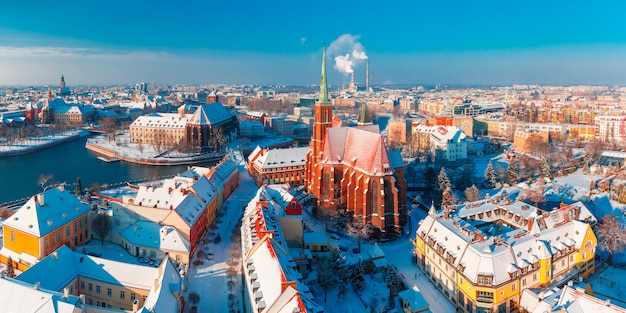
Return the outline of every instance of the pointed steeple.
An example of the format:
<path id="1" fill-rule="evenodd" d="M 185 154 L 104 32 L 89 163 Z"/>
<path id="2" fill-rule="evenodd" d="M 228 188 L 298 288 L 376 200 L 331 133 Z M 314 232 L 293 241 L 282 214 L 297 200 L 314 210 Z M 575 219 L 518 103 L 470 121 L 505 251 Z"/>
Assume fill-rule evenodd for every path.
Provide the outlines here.
<path id="1" fill-rule="evenodd" d="M 434 205 L 434 201 L 432 201 L 431 206 L 428 212 L 428 216 L 429 215 L 433 217 L 434 217 L 438 214 L 437 213 L 436 209 Z"/>
<path id="2" fill-rule="evenodd" d="M 320 90 L 319 102 L 322 103 L 327 103 L 331 102 L 329 100 L 327 87 L 326 66 L 325 48 L 323 48 L 322 67 L 321 73 Z"/>

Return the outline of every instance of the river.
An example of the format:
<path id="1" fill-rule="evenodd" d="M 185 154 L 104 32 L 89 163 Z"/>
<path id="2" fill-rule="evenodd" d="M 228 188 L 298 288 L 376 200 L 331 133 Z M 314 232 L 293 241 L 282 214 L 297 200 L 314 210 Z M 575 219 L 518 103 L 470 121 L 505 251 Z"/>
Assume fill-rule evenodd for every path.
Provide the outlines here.
<path id="1" fill-rule="evenodd" d="M 11 157 L 0 157 L 0 203 L 29 197 L 43 190 L 37 183 L 41 175 L 52 175 L 52 182 L 65 182 L 67 189 L 73 191 L 78 177 L 80 177 L 83 188 L 88 188 L 95 183 L 108 184 L 141 179 L 146 179 L 175 174 L 185 171 L 188 167 L 184 165 L 178 166 L 153 166 L 128 163 L 123 161 L 107 163 L 97 159 L 98 155 L 87 150 L 85 146 L 87 136 L 76 140 L 60 144 L 56 146 L 29 154 Z M 210 166 L 215 163 L 206 163 L 199 166 Z"/>

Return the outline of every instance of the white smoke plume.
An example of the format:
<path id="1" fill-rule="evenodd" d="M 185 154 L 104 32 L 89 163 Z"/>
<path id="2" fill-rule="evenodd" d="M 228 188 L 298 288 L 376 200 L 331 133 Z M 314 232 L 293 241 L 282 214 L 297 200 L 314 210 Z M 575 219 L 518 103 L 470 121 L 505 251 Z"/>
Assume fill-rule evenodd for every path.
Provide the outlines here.
<path id="1" fill-rule="evenodd" d="M 330 44 L 327 50 L 328 55 L 334 58 L 335 62 L 334 66 L 337 70 L 345 75 L 347 75 L 354 72 L 354 67 L 360 65 L 364 60 L 369 59 L 365 52 L 362 44 L 357 41 L 360 39 L 360 35 L 343 34 Z"/>

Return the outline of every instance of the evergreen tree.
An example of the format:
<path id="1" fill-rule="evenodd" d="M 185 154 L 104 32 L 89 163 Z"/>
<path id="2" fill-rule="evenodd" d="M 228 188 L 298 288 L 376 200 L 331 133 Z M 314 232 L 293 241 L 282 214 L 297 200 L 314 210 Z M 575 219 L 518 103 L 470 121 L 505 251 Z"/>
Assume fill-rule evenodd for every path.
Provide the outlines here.
<path id="1" fill-rule="evenodd" d="M 519 165 L 517 160 L 513 159 L 509 162 L 509 164 L 507 172 L 507 182 L 511 185 L 513 185 L 517 183 L 519 179 L 518 175 L 519 169 Z"/>
<path id="2" fill-rule="evenodd" d="M 83 189 L 80 177 L 78 177 L 76 183 L 76 185 L 75 192 L 74 192 L 76 196 L 79 196 L 83 194 Z"/>
<path id="3" fill-rule="evenodd" d="M 547 158 L 543 158 L 541 164 L 541 168 L 542 176 L 547 178 L 551 178 L 552 176 L 551 171 L 551 167 Z"/>
<path id="4" fill-rule="evenodd" d="M 437 177 L 435 170 L 434 171 L 433 167 L 428 167 L 425 172 L 424 175 L 424 179 L 426 186 L 427 189 L 434 188 Z"/>
<path id="5" fill-rule="evenodd" d="M 364 289 L 365 283 L 365 275 L 363 265 L 360 260 L 359 260 L 352 273 L 351 279 L 352 281 L 353 286 L 356 291 L 360 291 Z"/>
<path id="6" fill-rule="evenodd" d="M 442 195 L 442 207 L 453 204 L 452 194 L 452 190 L 449 188 L 445 190 Z"/>
<path id="7" fill-rule="evenodd" d="M 7 261 L 6 276 L 10 278 L 14 278 L 15 276 L 15 271 L 12 258 L 11 256 L 8 256 Z"/>
<path id="8" fill-rule="evenodd" d="M 439 174 L 438 179 L 438 186 L 441 193 L 445 192 L 446 190 L 451 188 L 451 183 L 445 171 L 445 167 L 442 167 Z"/>
<path id="9" fill-rule="evenodd" d="M 489 188 L 494 188 L 496 185 L 497 181 L 497 177 L 495 169 L 493 167 L 491 162 L 489 162 L 485 170 L 484 177 L 485 175 L 485 183 L 488 189 Z"/>
<path id="10" fill-rule="evenodd" d="M 476 185 L 472 185 L 465 190 L 465 195 L 466 201 L 471 202 L 478 201 L 479 199 L 479 190 L 477 186 Z"/>

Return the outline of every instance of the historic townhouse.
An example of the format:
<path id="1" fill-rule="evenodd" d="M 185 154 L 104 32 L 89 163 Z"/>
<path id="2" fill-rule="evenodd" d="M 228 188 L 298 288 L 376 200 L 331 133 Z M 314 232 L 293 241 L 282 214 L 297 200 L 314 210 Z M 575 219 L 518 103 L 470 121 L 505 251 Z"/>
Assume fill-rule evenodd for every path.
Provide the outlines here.
<path id="1" fill-rule="evenodd" d="M 124 247 L 130 254 L 154 261 L 160 261 L 166 254 L 177 263 L 188 264 L 190 257 L 195 251 L 210 226 L 219 214 L 219 210 L 230 195 L 239 185 L 237 166 L 229 157 L 226 157 L 212 168 L 194 167 L 176 177 L 162 181 L 160 185 L 148 186 L 139 186 L 136 196 L 123 198 L 120 203 L 112 203 L 112 217 L 114 230 L 108 239 Z"/>
<path id="2" fill-rule="evenodd" d="M 264 149 L 258 146 L 248 155 L 248 169 L 250 174 L 254 179 L 255 183 L 259 186 L 265 184 L 275 184 L 288 183 L 294 185 L 302 185 L 304 182 L 304 173 L 306 162 L 306 155 L 310 148 L 268 149 Z"/>
<path id="3" fill-rule="evenodd" d="M 309 288 L 302 281 L 302 275 L 298 267 L 307 267 L 307 258 L 302 249 L 303 227 L 300 208 L 297 202 L 287 191 L 284 184 L 260 187 L 255 196 L 246 206 L 241 227 L 242 253 L 244 271 L 244 303 L 245 311 L 262 313 L 267 312 L 323 312 L 323 308 L 316 304 Z"/>
<path id="4" fill-rule="evenodd" d="M 456 307 L 465 312 L 512 312 L 519 308 L 521 291 L 528 288 L 549 287 L 577 276 L 585 278 L 593 273 L 596 239 L 589 223 L 595 223 L 595 218 L 583 204 L 579 202 L 546 212 L 521 202 L 485 200 L 448 208 L 437 214 L 433 206 L 428 215 L 421 223 L 416 233 L 415 250 L 419 267 Z"/>
<path id="5" fill-rule="evenodd" d="M 25 270 L 55 250 L 64 245 L 71 247 L 84 244 L 88 239 L 88 216 L 90 209 L 62 187 L 50 189 L 32 197 L 8 219 L 3 222 L 4 235 L 2 248 L 0 252 L 0 259 L 3 263 L 7 263 L 7 259 L 10 255 L 15 265 L 19 270 Z"/>

